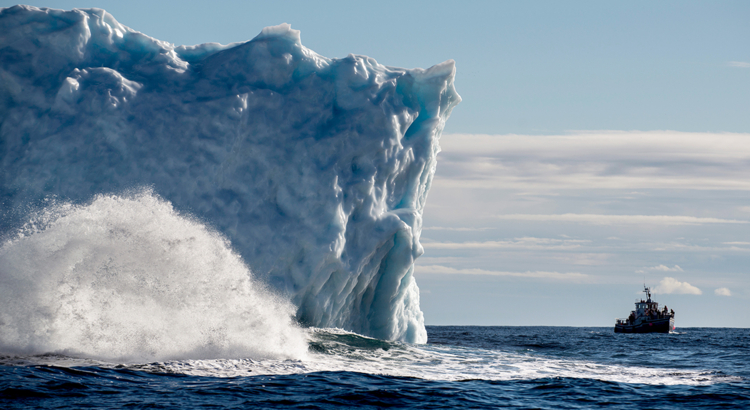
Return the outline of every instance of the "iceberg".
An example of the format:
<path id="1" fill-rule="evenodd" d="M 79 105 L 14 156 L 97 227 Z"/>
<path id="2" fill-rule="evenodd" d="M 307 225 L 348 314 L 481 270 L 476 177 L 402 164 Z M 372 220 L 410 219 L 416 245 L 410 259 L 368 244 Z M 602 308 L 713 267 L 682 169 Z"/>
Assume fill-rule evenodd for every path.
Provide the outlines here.
<path id="1" fill-rule="evenodd" d="M 328 59 L 302 46 L 299 32 L 286 24 L 265 28 L 253 40 L 223 45 L 213 43 L 179 47 L 127 28 L 102 9 L 61 10 L 23 6 L 0 9 L 0 233 L 8 236 L 22 225 L 28 212 L 50 198 L 84 204 L 103 194 L 116 194 L 146 187 L 179 211 L 195 216 L 224 235 L 255 277 L 292 302 L 298 322 L 308 326 L 341 328 L 377 338 L 422 343 L 427 338 L 412 266 L 423 251 L 419 241 L 424 206 L 436 166 L 440 135 L 453 107 L 461 100 L 454 87 L 455 63 L 450 60 L 427 69 L 407 69 L 385 66 L 364 55 Z"/>

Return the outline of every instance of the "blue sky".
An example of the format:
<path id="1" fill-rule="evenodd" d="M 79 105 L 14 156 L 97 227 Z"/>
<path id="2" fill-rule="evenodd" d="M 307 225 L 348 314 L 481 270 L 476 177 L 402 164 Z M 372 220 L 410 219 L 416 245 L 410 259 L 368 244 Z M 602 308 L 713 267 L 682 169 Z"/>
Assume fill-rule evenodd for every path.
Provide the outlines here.
<path id="1" fill-rule="evenodd" d="M 615 317 L 626 317 L 644 280 L 658 289 L 657 300 L 677 310 L 677 326 L 750 326 L 750 316 L 726 313 L 750 311 L 750 93 L 750 3 L 737 1 L 623 2 L 494 1 L 264 2 L 236 1 L 193 2 L 145 1 L 39 1 L 31 5 L 61 8 L 103 7 L 121 23 L 154 37 L 180 45 L 208 42 L 229 43 L 251 39 L 265 26 L 287 22 L 301 31 L 303 44 L 327 57 L 343 57 L 350 53 L 369 55 L 387 66 L 425 67 L 453 58 L 457 65 L 456 87 L 463 99 L 446 126 L 437 172 L 424 217 L 423 243 L 426 251 L 415 270 L 427 324 L 611 326 Z M 2 8 L 15 3 L 0 0 Z"/>

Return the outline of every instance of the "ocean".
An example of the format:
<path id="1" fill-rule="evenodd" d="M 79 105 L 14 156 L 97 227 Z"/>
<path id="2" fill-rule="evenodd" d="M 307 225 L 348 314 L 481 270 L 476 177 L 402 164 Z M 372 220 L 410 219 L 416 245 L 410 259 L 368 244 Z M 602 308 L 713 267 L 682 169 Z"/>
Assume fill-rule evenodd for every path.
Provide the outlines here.
<path id="1" fill-rule="evenodd" d="M 304 359 L 250 359 L 177 360 L 146 363 L 115 363 L 56 354 L 0 357 L 0 408 L 304 408 L 308 409 L 349 408 L 371 409 L 389 407 L 412 408 L 525 408 L 554 409 L 568 408 L 661 409 L 688 408 L 750 408 L 750 329 L 718 328 L 684 328 L 668 334 L 614 334 L 612 327 L 515 327 L 427 326 L 429 343 L 420 345 L 378 340 L 335 329 L 306 329 L 309 349 Z"/>

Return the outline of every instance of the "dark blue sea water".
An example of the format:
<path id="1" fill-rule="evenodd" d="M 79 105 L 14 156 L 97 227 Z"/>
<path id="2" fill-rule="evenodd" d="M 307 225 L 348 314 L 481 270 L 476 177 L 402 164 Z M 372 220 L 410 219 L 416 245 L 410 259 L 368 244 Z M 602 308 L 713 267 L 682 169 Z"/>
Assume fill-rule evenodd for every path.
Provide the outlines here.
<path id="1" fill-rule="evenodd" d="M 310 351 L 304 360 L 254 360 L 250 359 L 200 360 L 121 364 L 55 355 L 0 358 L 0 408 L 342 408 L 346 407 L 371 408 L 393 407 L 414 408 L 611 408 L 636 409 L 713 408 L 750 408 L 750 329 L 685 328 L 670 334 L 614 334 L 611 328 L 430 326 L 428 345 L 412 345 L 380 341 L 337 330 L 325 329 L 309 330 Z"/>

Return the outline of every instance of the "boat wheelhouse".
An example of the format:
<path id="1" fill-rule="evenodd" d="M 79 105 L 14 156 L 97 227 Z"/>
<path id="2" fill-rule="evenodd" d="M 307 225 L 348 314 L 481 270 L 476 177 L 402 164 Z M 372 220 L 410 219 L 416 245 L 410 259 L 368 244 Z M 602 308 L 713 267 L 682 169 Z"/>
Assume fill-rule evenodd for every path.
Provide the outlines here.
<path id="1" fill-rule="evenodd" d="M 675 329 L 674 322 L 674 310 L 668 310 L 666 304 L 663 309 L 659 309 L 659 304 L 651 299 L 651 293 L 650 288 L 644 285 L 645 300 L 641 298 L 635 301 L 635 310 L 631 311 L 630 316 L 626 319 L 616 319 L 616 324 L 614 329 L 615 333 L 667 333 Z"/>

